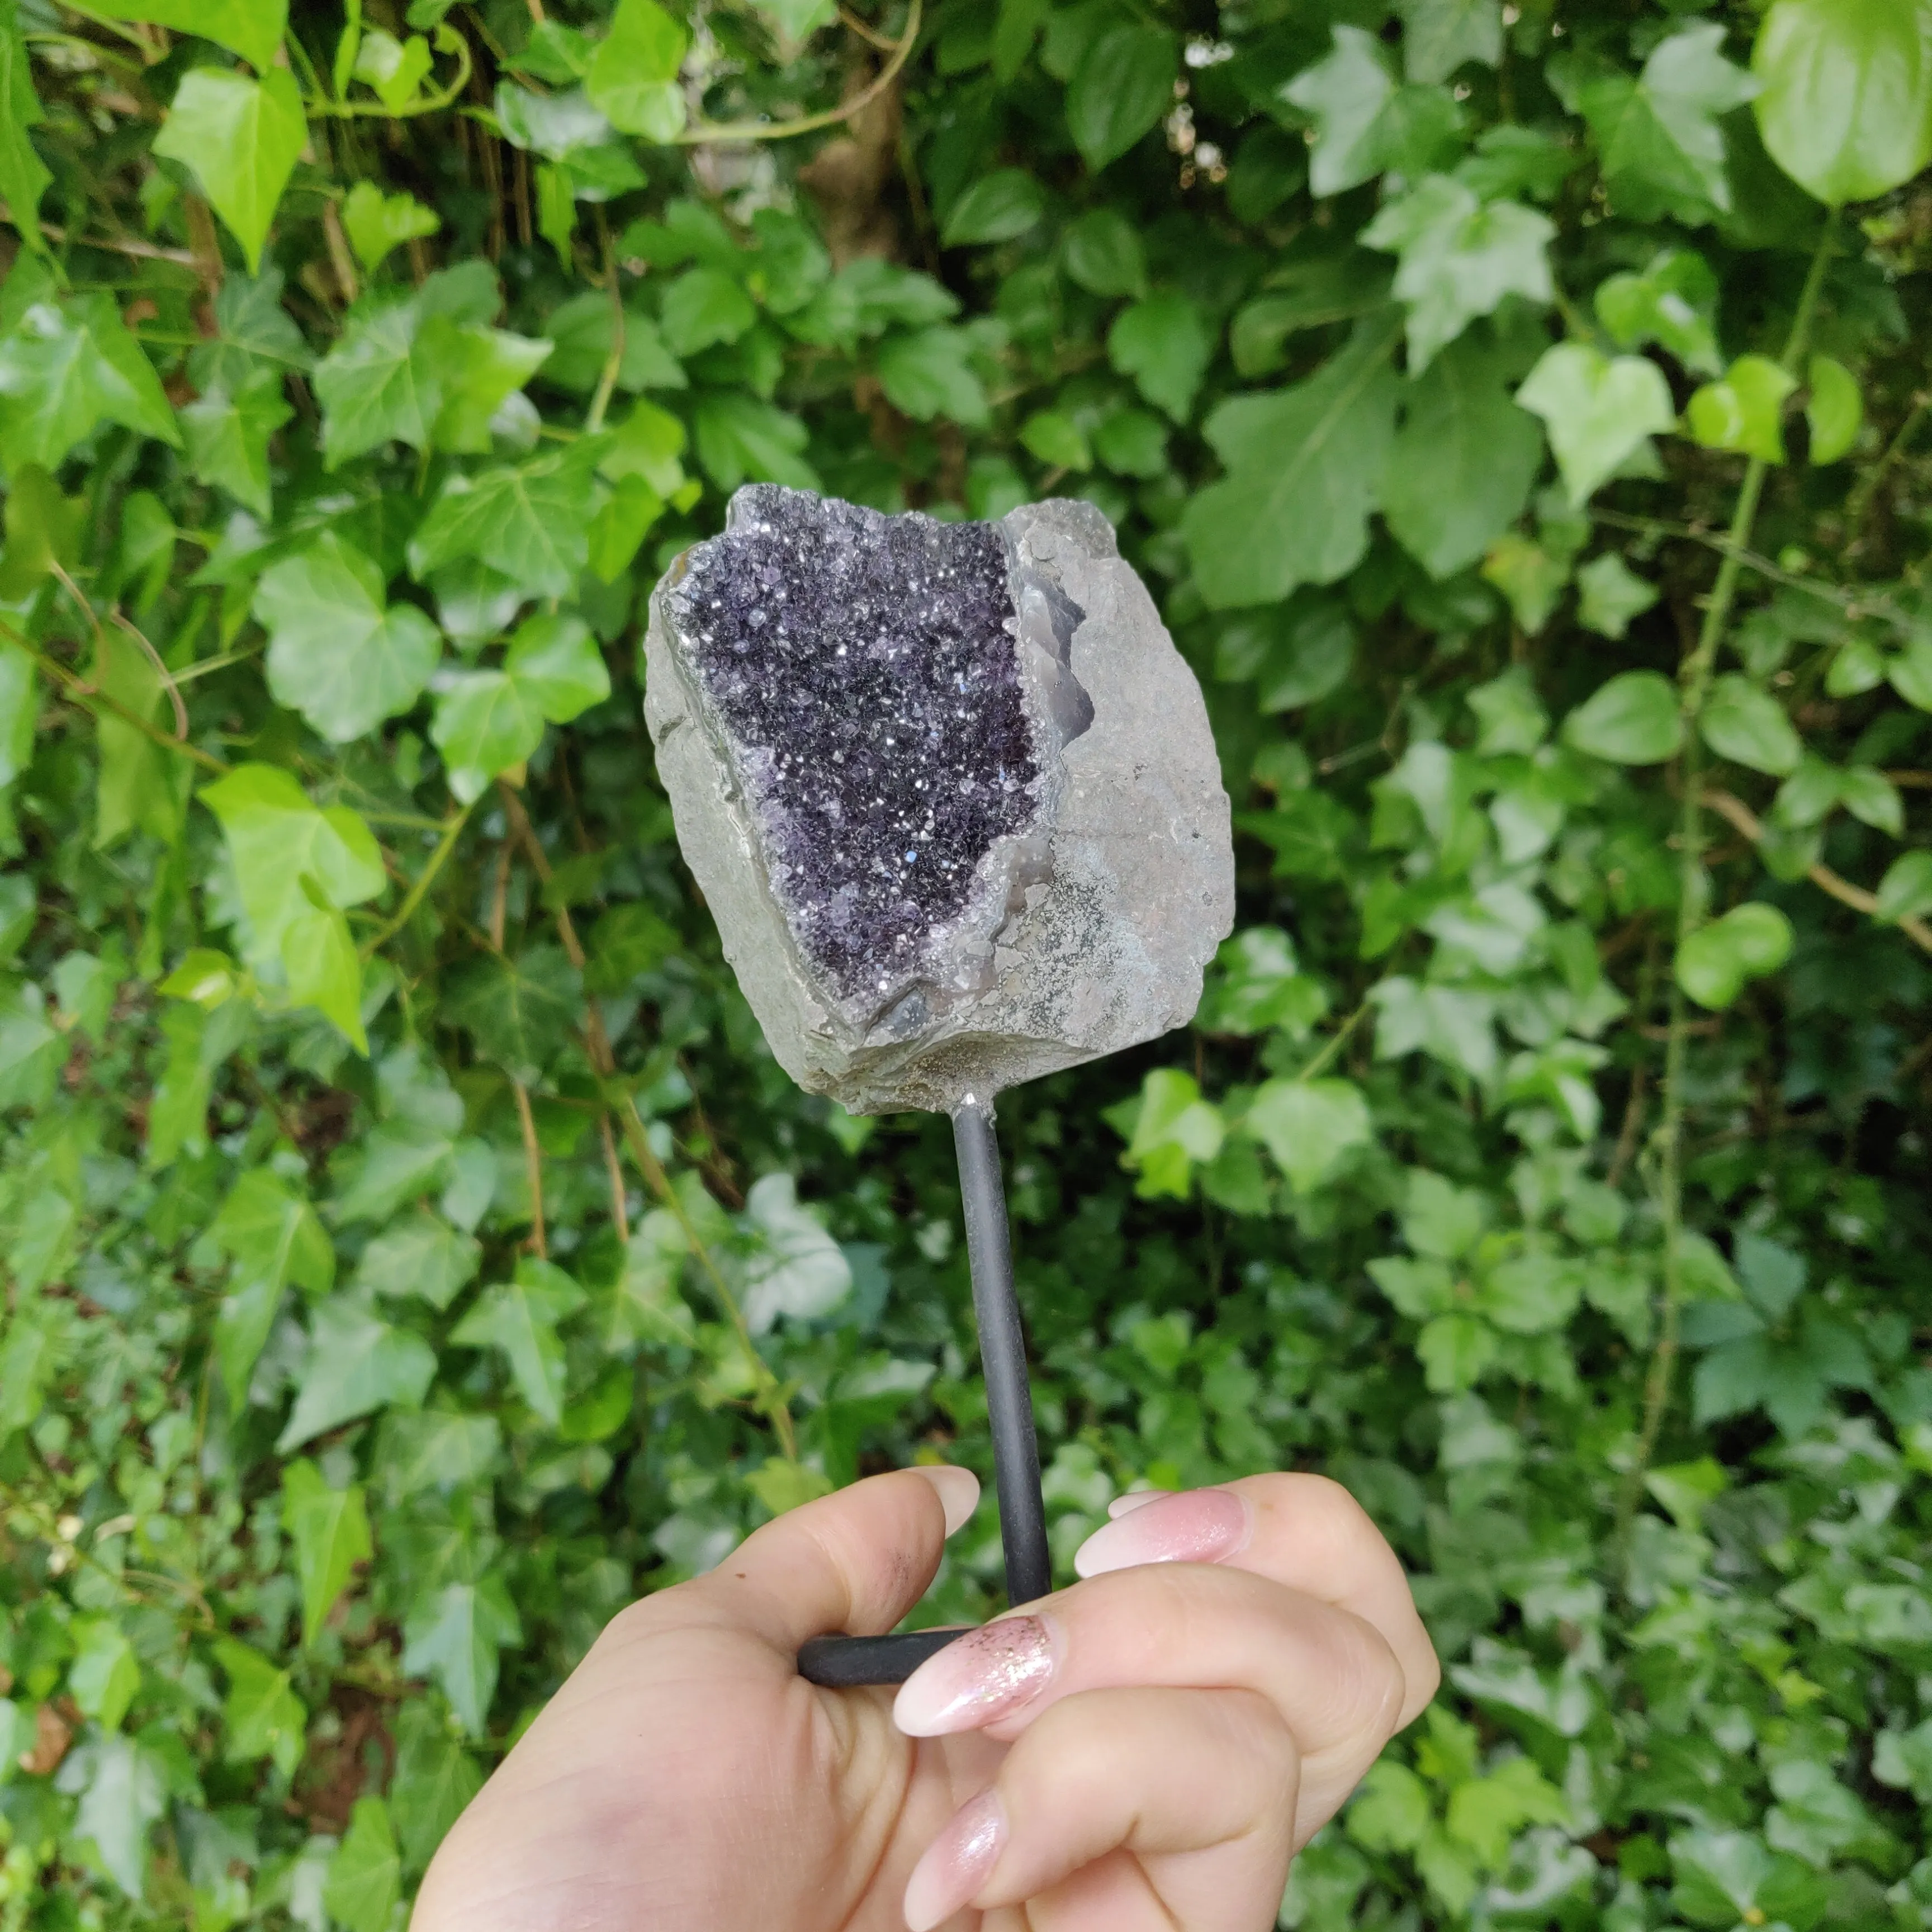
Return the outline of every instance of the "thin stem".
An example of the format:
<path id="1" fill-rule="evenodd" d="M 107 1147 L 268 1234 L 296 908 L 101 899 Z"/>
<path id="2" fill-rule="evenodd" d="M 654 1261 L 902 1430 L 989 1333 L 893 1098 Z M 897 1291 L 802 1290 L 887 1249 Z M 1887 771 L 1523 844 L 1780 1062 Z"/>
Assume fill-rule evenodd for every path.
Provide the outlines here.
<path id="1" fill-rule="evenodd" d="M 185 741 L 190 724 L 185 706 L 175 678 L 147 636 L 117 608 L 111 614 L 112 621 L 138 644 L 155 671 L 169 697 L 176 720 L 176 741 Z"/>
<path id="2" fill-rule="evenodd" d="M 686 128 L 676 139 L 676 145 L 688 146 L 740 141 L 752 142 L 788 139 L 842 123 L 860 113 L 891 85 L 909 57 L 918 35 L 921 22 L 922 0 L 911 0 L 906 26 L 891 56 L 871 82 L 836 108 L 781 122 L 701 123 Z"/>
<path id="3" fill-rule="evenodd" d="M 0 635 L 28 654 L 46 674 L 65 688 L 68 696 L 99 716 L 104 712 L 136 730 L 157 745 L 181 755 L 218 775 L 226 775 L 232 769 L 226 761 L 191 743 L 178 740 L 104 691 L 99 690 L 35 646 L 11 624 L 0 618 Z"/>
<path id="4" fill-rule="evenodd" d="M 1318 1076 L 1333 1061 L 1370 1010 L 1370 1002 L 1365 999 L 1342 1022 L 1338 1029 L 1293 1078 L 1297 1083 L 1306 1082 Z"/>
<path id="5" fill-rule="evenodd" d="M 1856 886 L 1820 862 L 1807 868 L 1807 877 L 1822 890 L 1842 904 L 1868 915 L 1876 915 L 1879 903 L 1876 895 Z M 1706 809 L 1716 812 L 1753 843 L 1761 842 L 1766 831 L 1762 822 L 1742 800 L 1720 789 L 1706 791 L 1701 801 Z M 1932 928 L 1922 919 L 1909 916 L 1895 921 L 1900 930 L 1923 950 L 1932 953 Z"/>
<path id="6" fill-rule="evenodd" d="M 620 376 L 628 346 L 628 324 L 622 289 L 622 280 L 608 220 L 602 203 L 593 208 L 595 224 L 601 247 L 612 313 L 612 341 L 584 424 L 584 434 L 593 436 L 601 430 Z"/>
<path id="7" fill-rule="evenodd" d="M 472 57 L 466 40 L 455 34 L 455 50 L 458 65 L 457 76 L 441 91 L 394 109 L 381 102 L 338 102 L 328 98 L 319 90 L 304 102 L 304 112 L 315 118 L 350 119 L 362 118 L 398 121 L 441 112 L 452 106 L 467 88 L 472 71 Z"/>
<path id="8" fill-rule="evenodd" d="M 1688 1002 L 1673 967 L 1704 918 L 1708 890 L 1703 865 L 1703 752 L 1700 726 L 1719 649 L 1726 637 L 1769 466 L 1754 458 L 1745 470 L 1718 573 L 1696 641 L 1679 670 L 1684 736 L 1679 826 L 1678 901 L 1657 1146 L 1660 1213 L 1664 1238 L 1664 1278 L 1658 1333 L 1648 1370 L 1636 1451 L 1619 1498 L 1617 1529 L 1618 1547 L 1625 1548 L 1668 1407 L 1680 1344 L 1680 1320 L 1684 1288 L 1683 1195 L 1684 1088 L 1690 1023 Z M 1835 217 L 1828 217 L 1822 230 L 1780 361 L 1787 374 L 1796 375 L 1835 242 Z"/>
<path id="9" fill-rule="evenodd" d="M 1878 460 L 1861 479 L 1846 508 L 1844 528 L 1847 542 L 1856 542 L 1859 538 L 1880 485 L 1892 467 L 1898 462 L 1932 405 L 1932 394 L 1922 393 L 1915 397 L 1911 410 Z"/>
<path id="10" fill-rule="evenodd" d="M 466 806 L 444 823 L 442 836 L 421 874 L 410 888 L 395 915 L 358 949 L 360 958 L 368 960 L 408 923 L 451 854 L 474 806 Z"/>

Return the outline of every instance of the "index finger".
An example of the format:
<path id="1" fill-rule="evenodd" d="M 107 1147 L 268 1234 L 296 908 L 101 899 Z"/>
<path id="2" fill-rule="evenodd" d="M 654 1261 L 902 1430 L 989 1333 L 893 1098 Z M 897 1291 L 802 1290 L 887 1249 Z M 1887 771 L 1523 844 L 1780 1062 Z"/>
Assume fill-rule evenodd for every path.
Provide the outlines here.
<path id="1" fill-rule="evenodd" d="M 1401 1667 L 1406 1689 L 1397 1727 L 1410 1722 L 1432 1700 L 1440 1682 L 1440 1666 L 1399 1559 L 1370 1517 L 1346 1489 L 1324 1477 L 1299 1473 L 1273 1473 L 1240 1479 L 1215 1487 L 1159 1496 L 1114 1519 L 1087 1540 L 1076 1554 L 1075 1567 L 1083 1579 L 1153 1562 L 1209 1563 L 1258 1574 L 1360 1618 L 1380 1633 Z"/>

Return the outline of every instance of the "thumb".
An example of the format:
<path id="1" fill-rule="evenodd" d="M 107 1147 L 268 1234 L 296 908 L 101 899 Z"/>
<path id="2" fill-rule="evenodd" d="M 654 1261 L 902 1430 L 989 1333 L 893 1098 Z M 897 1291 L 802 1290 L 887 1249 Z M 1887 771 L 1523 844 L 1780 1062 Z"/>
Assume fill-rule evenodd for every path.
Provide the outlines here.
<path id="1" fill-rule="evenodd" d="M 971 1516 L 979 1498 L 979 1480 L 970 1471 L 948 1466 L 920 1466 L 865 1480 L 794 1509 L 758 1529 L 712 1572 L 662 1598 L 683 1595 L 680 1622 L 712 1622 L 752 1632 L 789 1656 L 811 1637 L 838 1632 L 872 1636 L 890 1630 L 920 1598 L 936 1572 L 945 1540 Z"/>

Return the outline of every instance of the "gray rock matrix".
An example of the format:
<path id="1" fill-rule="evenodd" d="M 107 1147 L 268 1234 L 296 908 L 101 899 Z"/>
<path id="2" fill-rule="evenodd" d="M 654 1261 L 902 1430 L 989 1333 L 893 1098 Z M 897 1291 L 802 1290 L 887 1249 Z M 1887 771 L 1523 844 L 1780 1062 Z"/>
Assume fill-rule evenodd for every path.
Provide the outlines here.
<path id="1" fill-rule="evenodd" d="M 862 1114 L 914 1108 L 950 1112 L 1014 1084 L 1151 1039 L 1188 1022 L 1199 1001 L 1203 968 L 1233 923 L 1230 812 L 1200 689 L 1100 512 L 1064 499 L 1017 508 L 997 524 L 944 524 L 760 484 L 734 494 L 724 533 L 684 553 L 654 590 L 647 639 L 646 715 L 684 854 L 717 922 L 726 954 L 777 1058 L 801 1085 Z"/>

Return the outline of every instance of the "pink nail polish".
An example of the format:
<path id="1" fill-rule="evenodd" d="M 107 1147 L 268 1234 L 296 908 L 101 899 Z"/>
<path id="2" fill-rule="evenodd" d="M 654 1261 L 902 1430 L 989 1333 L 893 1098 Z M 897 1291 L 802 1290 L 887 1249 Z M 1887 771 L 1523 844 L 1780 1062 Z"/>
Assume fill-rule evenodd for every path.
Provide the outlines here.
<path id="1" fill-rule="evenodd" d="M 978 1728 L 1022 1706 L 1040 1693 L 1052 1676 L 1055 1662 L 1052 1634 L 1043 1618 L 1024 1616 L 1001 1618 L 971 1631 L 928 1660 L 902 1685 L 894 1706 L 894 1720 L 902 1732 L 910 1736 L 936 1736 Z"/>
<path id="2" fill-rule="evenodd" d="M 1074 1557 L 1076 1571 L 1083 1578 L 1145 1564 L 1175 1562 L 1206 1563 L 1221 1561 L 1238 1552 L 1247 1543 L 1251 1527 L 1247 1506 L 1239 1494 L 1228 1490 L 1210 1488 L 1160 1497 L 1102 1527 L 1080 1547 Z"/>
<path id="3" fill-rule="evenodd" d="M 996 1792 L 988 1790 L 960 1809 L 921 1858 L 908 1880 L 903 1908 L 909 1932 L 930 1932 L 968 1904 L 990 1875 L 1007 1838 L 1006 1820 Z"/>
<path id="4" fill-rule="evenodd" d="M 1159 1490 L 1148 1490 L 1130 1492 L 1117 1497 L 1107 1506 L 1109 1518 L 1117 1520 L 1174 1492 Z"/>

